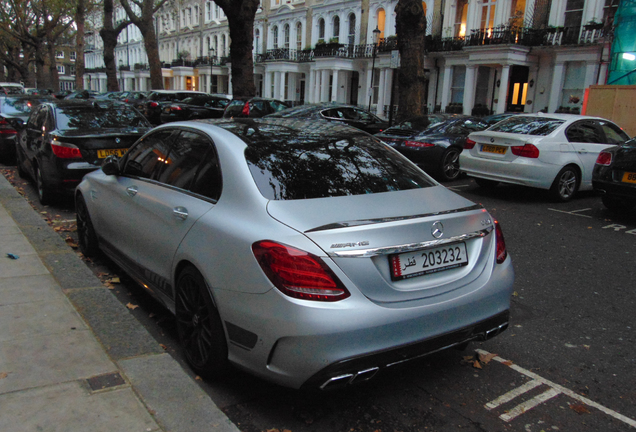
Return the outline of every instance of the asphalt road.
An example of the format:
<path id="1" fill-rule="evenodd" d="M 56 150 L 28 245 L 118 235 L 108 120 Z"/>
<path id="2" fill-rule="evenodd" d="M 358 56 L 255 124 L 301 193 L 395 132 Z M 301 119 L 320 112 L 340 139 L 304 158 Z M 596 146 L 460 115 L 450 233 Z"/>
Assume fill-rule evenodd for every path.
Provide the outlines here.
<path id="1" fill-rule="evenodd" d="M 467 198 L 483 204 L 501 224 L 516 271 L 515 291 L 512 300 L 512 324 L 509 330 L 488 342 L 471 344 L 465 352 L 451 350 L 422 359 L 385 374 L 361 386 L 338 392 L 306 393 L 280 388 L 237 370 L 214 382 L 196 381 L 242 431 L 297 432 L 322 431 L 524 431 L 636 431 L 636 356 L 635 352 L 636 306 L 635 271 L 636 249 L 636 212 L 617 216 L 606 210 L 594 193 L 584 193 L 568 203 L 552 203 L 545 192 L 520 187 L 500 186 L 493 190 L 480 189 L 468 177 L 445 185 Z M 179 352 L 173 317 L 108 261 L 101 259 L 87 264 L 169 352 L 188 370 Z M 32 184 L 17 178 L 13 168 L 0 165 L 0 170 L 66 240 L 72 248 L 76 241 L 73 207 L 71 200 L 48 207 L 39 206 Z"/>

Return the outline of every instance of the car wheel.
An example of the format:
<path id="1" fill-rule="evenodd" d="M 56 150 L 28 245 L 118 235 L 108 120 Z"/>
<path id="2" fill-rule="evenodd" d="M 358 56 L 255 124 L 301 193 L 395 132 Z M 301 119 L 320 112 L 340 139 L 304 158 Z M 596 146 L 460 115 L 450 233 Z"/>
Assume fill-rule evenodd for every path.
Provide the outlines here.
<path id="1" fill-rule="evenodd" d="M 613 196 L 609 195 L 603 195 L 601 198 L 603 203 L 606 208 L 614 212 L 620 213 L 629 211 L 636 206 L 636 203 L 629 201 L 623 200 Z"/>
<path id="2" fill-rule="evenodd" d="M 579 174 L 577 169 L 572 166 L 566 166 L 558 173 L 551 187 L 550 192 L 553 198 L 558 202 L 565 202 L 571 200 L 578 190 L 579 184 Z"/>
<path id="3" fill-rule="evenodd" d="M 39 200 L 42 205 L 47 205 L 53 203 L 53 194 L 50 190 L 45 184 L 41 171 L 38 166 L 34 166 L 34 173 L 37 191 Z"/>
<path id="4" fill-rule="evenodd" d="M 442 180 L 446 181 L 450 181 L 455 180 L 459 177 L 460 172 L 459 161 L 459 157 L 461 150 L 454 147 L 450 147 L 442 154 L 441 165 L 441 176 Z"/>
<path id="5" fill-rule="evenodd" d="M 19 149 L 17 145 L 16 146 L 16 163 L 17 173 L 20 178 L 25 179 L 26 179 L 28 175 L 24 168 L 24 159 L 22 156 L 21 150 Z"/>
<path id="6" fill-rule="evenodd" d="M 475 181 L 478 186 L 482 188 L 488 189 L 492 189 L 498 186 L 499 182 L 497 181 L 480 178 L 475 178 Z"/>
<path id="7" fill-rule="evenodd" d="M 98 254 L 99 249 L 97 236 L 92 223 L 86 204 L 85 200 L 81 194 L 78 194 L 76 201 L 76 221 L 79 247 L 82 254 L 89 258 L 94 257 Z"/>
<path id="8" fill-rule="evenodd" d="M 212 299 L 207 285 L 203 277 L 194 267 L 189 266 L 179 273 L 177 281 L 175 307 L 178 334 L 187 360 L 194 372 L 203 377 L 209 377 L 217 375 L 227 368 L 228 349 L 223 327 L 218 311 Z"/>

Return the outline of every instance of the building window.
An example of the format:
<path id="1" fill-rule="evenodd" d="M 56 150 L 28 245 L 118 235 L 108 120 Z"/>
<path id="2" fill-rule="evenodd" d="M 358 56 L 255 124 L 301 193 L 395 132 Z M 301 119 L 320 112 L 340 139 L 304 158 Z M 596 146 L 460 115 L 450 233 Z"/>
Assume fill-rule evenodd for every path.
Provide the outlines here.
<path id="1" fill-rule="evenodd" d="M 496 4 L 495 0 L 485 0 L 482 7 L 481 16 L 480 29 L 492 29 L 494 26 L 494 20 L 495 14 Z"/>
<path id="2" fill-rule="evenodd" d="M 453 66 L 452 71 L 451 96 L 450 103 L 463 103 L 464 87 L 466 71 L 466 66 Z"/>
<path id="3" fill-rule="evenodd" d="M 355 14 L 350 14 L 349 17 L 349 25 L 348 44 L 350 45 L 354 45 L 355 43 L 356 20 L 356 18 Z"/>
<path id="4" fill-rule="evenodd" d="M 259 29 L 256 29 L 254 33 L 254 40 L 255 52 L 257 55 L 260 51 L 260 33 Z"/>
<path id="5" fill-rule="evenodd" d="M 65 67 L 62 65 L 57 65 L 57 68 L 58 74 L 64 74 L 65 72 Z"/>
<path id="6" fill-rule="evenodd" d="M 199 23 L 199 7 L 195 5 L 194 8 L 194 12 L 193 23 L 194 25 L 198 25 Z"/>
<path id="7" fill-rule="evenodd" d="M 56 51 L 56 58 L 59 59 L 64 59 L 65 57 L 64 52 L 62 51 Z"/>
<path id="8" fill-rule="evenodd" d="M 276 49 L 278 48 L 278 27 L 276 26 L 274 26 L 272 30 L 272 34 L 273 48 Z"/>
<path id="9" fill-rule="evenodd" d="M 339 42 L 340 24 L 340 20 L 339 16 L 335 15 L 333 22 L 333 29 L 332 38 L 336 41 L 334 42 Z"/>
<path id="10" fill-rule="evenodd" d="M 564 28 L 580 27 L 582 21 L 584 2 L 584 0 L 567 0 L 565 16 Z"/>
<path id="11" fill-rule="evenodd" d="M 205 21 L 207 22 L 211 21 L 212 17 L 212 5 L 210 1 L 208 1 L 207 3 L 206 1 L 205 16 Z"/>
<path id="12" fill-rule="evenodd" d="M 524 23 L 525 10 L 526 6 L 526 0 L 513 0 L 511 11 L 510 23 L 511 27 L 522 27 Z"/>
<path id="13" fill-rule="evenodd" d="M 285 49 L 289 49 L 290 47 L 290 28 L 289 24 L 285 24 L 284 29 L 284 47 Z"/>
<path id="14" fill-rule="evenodd" d="M 297 22 L 296 27 L 296 48 L 298 51 L 302 50 L 302 24 L 301 22 Z"/>
<path id="15" fill-rule="evenodd" d="M 379 36 L 382 41 L 386 35 L 384 33 L 385 29 L 386 14 L 384 9 L 379 9 L 377 13 L 377 27 L 380 31 L 381 32 Z"/>
<path id="16" fill-rule="evenodd" d="M 318 21 L 318 39 L 323 41 L 324 43 L 325 35 L 325 22 L 323 18 L 320 18 Z"/>
<path id="17" fill-rule="evenodd" d="M 71 61 L 75 61 L 76 59 L 76 53 L 75 51 L 71 51 L 70 54 L 70 59 Z"/>
<path id="18" fill-rule="evenodd" d="M 573 98 L 583 99 L 585 76 L 585 62 L 566 62 L 564 83 L 562 93 L 561 106 L 579 106 L 572 101 Z"/>

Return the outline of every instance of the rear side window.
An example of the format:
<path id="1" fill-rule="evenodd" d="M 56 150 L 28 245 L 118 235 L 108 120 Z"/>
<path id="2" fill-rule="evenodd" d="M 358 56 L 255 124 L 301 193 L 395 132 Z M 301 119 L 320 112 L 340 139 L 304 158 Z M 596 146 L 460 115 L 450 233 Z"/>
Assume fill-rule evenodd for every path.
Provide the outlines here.
<path id="1" fill-rule="evenodd" d="M 606 143 L 611 144 L 618 144 L 623 142 L 629 139 L 629 136 L 624 132 L 617 126 L 612 123 L 605 121 L 601 121 L 600 124 L 605 134 L 606 138 Z"/>
<path id="2" fill-rule="evenodd" d="M 603 143 L 603 138 L 600 129 L 591 121 L 576 122 L 568 128 L 566 132 L 566 136 L 569 142 L 586 143 Z"/>
<path id="3" fill-rule="evenodd" d="M 565 122 L 564 120 L 549 118 L 514 116 L 496 124 L 489 129 L 491 131 L 513 133 L 528 135 L 543 136 L 547 136 Z"/>
<path id="4" fill-rule="evenodd" d="M 225 110 L 224 117 L 237 117 L 241 115 L 244 106 L 246 102 L 245 101 L 237 100 L 233 100 L 233 101 L 229 103 Z"/>

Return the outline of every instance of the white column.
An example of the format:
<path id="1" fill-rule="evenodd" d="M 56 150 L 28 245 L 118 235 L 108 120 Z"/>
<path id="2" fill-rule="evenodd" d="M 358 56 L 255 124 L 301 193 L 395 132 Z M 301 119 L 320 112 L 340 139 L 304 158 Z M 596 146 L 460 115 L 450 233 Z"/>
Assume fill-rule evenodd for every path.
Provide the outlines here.
<path id="1" fill-rule="evenodd" d="M 565 63 L 555 63 L 552 78 L 552 82 L 550 90 L 549 100 L 548 107 L 548 112 L 552 113 L 557 110 L 560 104 L 563 85 L 565 77 L 564 75 L 565 67 Z"/>
<path id="2" fill-rule="evenodd" d="M 320 102 L 320 92 L 322 76 L 322 70 L 318 70 L 314 73 L 316 74 L 315 79 L 315 85 L 313 89 L 312 88 L 313 96 L 313 102 L 316 103 Z"/>
<path id="3" fill-rule="evenodd" d="M 443 82 L 441 92 L 442 90 L 441 99 L 441 111 L 445 110 L 448 105 L 450 100 L 450 96 L 452 79 L 452 66 L 445 66 L 444 69 Z"/>
<path id="4" fill-rule="evenodd" d="M 463 115 L 471 115 L 472 109 L 474 105 L 475 94 L 476 88 L 476 67 L 473 65 L 467 65 L 466 70 L 464 86 L 464 91 L 462 105 L 463 103 Z"/>
<path id="5" fill-rule="evenodd" d="M 375 112 L 375 114 L 384 118 L 385 92 L 387 80 L 386 79 L 386 69 L 380 69 L 376 71 L 379 75 L 379 83 L 378 100 Z"/>
<path id="6" fill-rule="evenodd" d="M 510 65 L 503 65 L 502 68 L 501 76 L 499 79 L 500 83 L 499 88 L 497 93 L 498 101 L 496 105 L 496 113 L 504 113 L 506 108 L 507 100 L 507 96 L 509 80 Z"/>
<path id="7" fill-rule="evenodd" d="M 312 69 L 309 73 L 309 78 L 308 83 L 306 89 L 306 94 L 305 98 L 307 103 L 313 103 L 314 101 L 314 89 L 316 85 L 316 71 Z"/>
<path id="8" fill-rule="evenodd" d="M 276 99 L 282 99 L 281 94 L 282 94 L 281 81 L 282 74 L 279 70 L 274 73 L 274 95 L 272 96 Z"/>
<path id="9" fill-rule="evenodd" d="M 210 73 L 205 75 L 206 86 L 207 92 L 210 93 L 212 92 L 211 81 L 211 70 Z"/>
<path id="10" fill-rule="evenodd" d="M 366 90 L 364 96 L 364 105 L 367 106 L 371 104 L 372 103 L 373 87 L 373 78 L 375 74 L 374 73 L 373 68 L 370 67 L 371 63 L 368 64 L 369 68 L 367 70 L 367 84 L 365 87 Z"/>
<path id="11" fill-rule="evenodd" d="M 329 84 L 330 70 L 326 69 L 325 69 L 321 71 L 322 78 L 321 76 L 321 80 L 320 102 L 328 102 L 330 97 L 329 92 Z"/>
<path id="12" fill-rule="evenodd" d="M 332 102 L 339 102 L 338 96 L 339 92 L 339 70 L 334 70 L 333 73 L 333 78 L 331 95 L 330 100 Z"/>
<path id="13" fill-rule="evenodd" d="M 267 71 L 264 74 L 264 86 L 263 93 L 264 97 L 274 98 L 273 97 L 272 93 L 271 95 L 272 77 L 272 73 Z"/>

